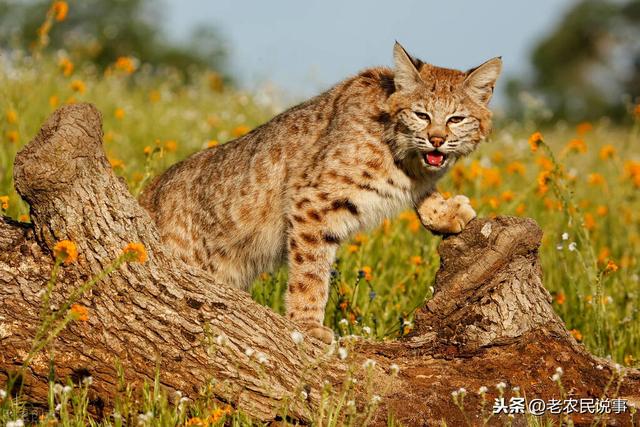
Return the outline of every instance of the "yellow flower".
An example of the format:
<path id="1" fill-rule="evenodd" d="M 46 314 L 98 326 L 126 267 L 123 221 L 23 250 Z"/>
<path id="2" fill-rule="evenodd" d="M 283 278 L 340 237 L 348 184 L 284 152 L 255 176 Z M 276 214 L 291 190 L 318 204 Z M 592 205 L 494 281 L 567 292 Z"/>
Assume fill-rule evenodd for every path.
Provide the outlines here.
<path id="1" fill-rule="evenodd" d="M 129 243 L 123 250 L 124 254 L 131 258 L 130 260 L 134 262 L 142 263 L 146 262 L 147 258 L 147 253 L 145 248 L 142 243 Z"/>
<path id="2" fill-rule="evenodd" d="M 7 134 L 7 138 L 10 142 L 14 143 L 18 142 L 19 138 L 19 132 L 16 130 L 9 130 L 11 131 L 7 131 L 6 136 Z"/>
<path id="3" fill-rule="evenodd" d="M 124 118 L 125 114 L 125 110 L 122 108 L 116 108 L 114 112 L 114 115 L 116 119 L 120 120 Z"/>
<path id="4" fill-rule="evenodd" d="M 166 142 L 165 140 L 164 147 L 165 149 L 170 152 L 175 152 L 177 149 L 177 142 L 174 140 L 167 140 Z"/>
<path id="5" fill-rule="evenodd" d="M 569 331 L 576 341 L 582 341 L 583 337 L 583 336 L 579 330 L 577 329 L 573 329 Z"/>
<path id="6" fill-rule="evenodd" d="M 619 267 L 613 260 L 609 260 L 605 268 L 605 273 L 609 273 L 616 272 L 619 268 Z"/>
<path id="7" fill-rule="evenodd" d="M 148 156 L 149 155 L 153 152 L 153 148 L 150 146 L 145 146 L 143 150 L 144 154 Z"/>
<path id="8" fill-rule="evenodd" d="M 89 317 L 87 308 L 81 305 L 77 304 L 73 304 L 70 310 L 73 315 L 77 320 L 86 321 L 87 321 Z"/>
<path id="9" fill-rule="evenodd" d="M 626 354 L 623 359 L 624 363 L 628 366 L 632 366 L 634 363 L 634 357 L 630 354 Z"/>
<path id="10" fill-rule="evenodd" d="M 17 121 L 17 114 L 15 110 L 11 109 L 10 109 L 6 111 L 6 119 L 9 124 L 15 124 Z"/>
<path id="11" fill-rule="evenodd" d="M 217 140 L 209 140 L 207 143 L 207 147 L 210 148 L 214 147 L 220 144 L 219 143 Z"/>
<path id="12" fill-rule="evenodd" d="M 596 212 L 599 216 L 606 216 L 608 213 L 608 207 L 604 205 L 601 205 L 597 207 Z"/>
<path id="13" fill-rule="evenodd" d="M 232 131 L 232 135 L 237 138 L 246 134 L 250 131 L 250 128 L 249 127 L 244 125 L 242 125 L 235 127 Z"/>
<path id="14" fill-rule="evenodd" d="M 373 277 L 372 274 L 372 268 L 369 266 L 363 266 L 361 270 L 364 276 L 365 280 L 370 281 L 371 281 Z"/>
<path id="15" fill-rule="evenodd" d="M 411 256 L 410 260 L 411 264 L 417 265 L 421 265 L 423 262 L 423 260 L 421 256 Z"/>
<path id="16" fill-rule="evenodd" d="M 581 136 L 587 133 L 593 129 L 593 127 L 591 123 L 587 122 L 581 122 L 576 126 L 576 130 L 577 134 Z"/>
<path id="17" fill-rule="evenodd" d="M 0 207 L 1 209 L 6 211 L 8 209 L 9 205 L 9 196 L 3 195 L 5 196 L 0 196 Z"/>
<path id="18" fill-rule="evenodd" d="M 530 148 L 532 152 L 536 152 L 541 142 L 543 142 L 543 137 L 541 133 L 539 132 L 535 132 L 529 137 L 528 141 Z"/>
<path id="19" fill-rule="evenodd" d="M 73 91 L 80 93 L 84 93 L 86 89 L 86 87 L 85 83 L 81 80 L 76 80 L 72 81 L 70 86 Z"/>
<path id="20" fill-rule="evenodd" d="M 585 213 L 584 218 L 583 224 L 586 229 L 590 231 L 594 229 L 595 229 L 596 225 L 595 219 L 591 213 Z"/>
<path id="21" fill-rule="evenodd" d="M 76 244 L 69 240 L 63 240 L 56 243 L 53 250 L 55 256 L 57 260 L 64 262 L 64 264 L 70 264 L 76 260 L 78 255 Z"/>
<path id="22" fill-rule="evenodd" d="M 65 20 L 66 17 L 68 12 L 68 5 L 66 1 L 55 1 L 52 6 L 51 10 L 52 10 L 55 16 L 55 20 L 59 22 Z"/>
<path id="23" fill-rule="evenodd" d="M 130 57 L 120 56 L 122 57 L 118 57 L 115 63 L 115 68 L 129 74 L 133 73 L 136 69 L 136 65 L 134 59 Z"/>
<path id="24" fill-rule="evenodd" d="M 64 76 L 68 77 L 69 76 L 73 73 L 74 69 L 74 65 L 67 57 L 63 58 L 59 61 L 59 65 L 62 71 Z"/>
<path id="25" fill-rule="evenodd" d="M 581 139 L 575 138 L 577 139 L 572 139 L 567 145 L 566 150 L 573 151 L 581 153 L 586 153 L 587 149 L 585 142 Z"/>
<path id="26" fill-rule="evenodd" d="M 598 173 L 593 173 L 588 175 L 587 182 L 591 185 L 600 185 L 604 184 L 605 180 L 604 176 Z"/>
<path id="27" fill-rule="evenodd" d="M 606 145 L 605 145 L 600 149 L 599 154 L 600 159 L 605 160 L 611 158 L 615 155 L 615 149 L 612 145 L 608 144 Z"/>
<path id="28" fill-rule="evenodd" d="M 512 174 L 518 174 L 522 176 L 524 175 L 526 170 L 524 165 L 521 162 L 515 161 L 507 165 L 506 169 L 507 173 Z"/>

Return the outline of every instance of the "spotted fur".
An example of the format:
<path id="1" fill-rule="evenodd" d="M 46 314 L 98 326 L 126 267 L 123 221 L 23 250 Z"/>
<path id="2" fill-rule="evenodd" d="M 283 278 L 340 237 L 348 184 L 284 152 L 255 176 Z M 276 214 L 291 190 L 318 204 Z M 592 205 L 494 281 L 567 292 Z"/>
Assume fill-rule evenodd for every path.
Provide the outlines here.
<path id="1" fill-rule="evenodd" d="M 323 324 L 330 270 L 340 243 L 359 230 L 374 226 L 408 206 L 414 206 L 426 228 L 439 233 L 458 233 L 475 214 L 464 196 L 445 200 L 435 190 L 435 183 L 457 159 L 471 152 L 489 131 L 491 116 L 487 106 L 502 63 L 497 57 L 468 72 L 436 67 L 413 58 L 397 43 L 394 48 L 395 69 L 372 68 L 342 82 L 328 91 L 281 114 L 244 136 L 221 146 L 204 150 L 175 165 L 153 181 L 141 195 L 140 201 L 153 217 L 167 246 L 183 261 L 210 271 L 218 282 L 246 289 L 260 272 L 273 270 L 286 261 L 289 266 L 287 315 L 312 335 L 325 341 L 331 341 L 334 335 Z M 445 160 L 437 167 L 427 162 L 427 153 L 439 153 Z"/>

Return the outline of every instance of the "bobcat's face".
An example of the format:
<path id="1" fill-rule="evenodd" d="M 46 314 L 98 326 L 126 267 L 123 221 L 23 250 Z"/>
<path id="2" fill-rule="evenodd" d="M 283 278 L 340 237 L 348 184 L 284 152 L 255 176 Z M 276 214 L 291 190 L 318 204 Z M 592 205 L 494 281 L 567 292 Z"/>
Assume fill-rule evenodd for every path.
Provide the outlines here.
<path id="1" fill-rule="evenodd" d="M 391 143 L 394 155 L 399 162 L 412 169 L 419 169 L 435 172 L 445 170 L 459 158 L 472 152 L 480 141 L 488 134 L 491 124 L 491 113 L 487 105 L 491 97 L 495 83 L 501 68 L 501 59 L 495 58 L 470 71 L 465 72 L 432 66 L 410 57 L 398 43 L 394 49 L 396 65 L 394 82 L 397 90 L 388 100 L 393 125 L 387 136 Z"/>

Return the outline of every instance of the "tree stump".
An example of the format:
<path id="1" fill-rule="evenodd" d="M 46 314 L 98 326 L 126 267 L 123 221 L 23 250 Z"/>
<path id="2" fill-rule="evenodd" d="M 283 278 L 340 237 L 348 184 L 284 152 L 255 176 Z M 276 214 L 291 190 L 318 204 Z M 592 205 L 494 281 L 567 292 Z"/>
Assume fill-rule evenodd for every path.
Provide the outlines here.
<path id="1" fill-rule="evenodd" d="M 45 123 L 37 136 L 17 154 L 14 167 L 15 188 L 31 208 L 32 226 L 3 218 L 0 223 L 0 386 L 24 362 L 39 322 L 42 289 L 46 286 L 54 261 L 51 251 L 56 242 L 67 238 L 78 245 L 78 262 L 62 268 L 50 303 L 58 307 L 78 285 L 103 270 L 129 242 L 143 242 L 150 256 L 146 264 L 128 264 L 99 282 L 80 302 L 91 311 L 87 322 L 72 322 L 55 340 L 55 372 L 58 378 L 93 376 L 92 405 L 97 415 L 107 415 L 117 388 L 116 361 L 122 364 L 127 382 L 137 385 L 153 379 L 158 366 L 162 387 L 192 397 L 215 379 L 214 395 L 262 421 L 274 420 L 283 414 L 305 423 L 313 417 L 326 383 L 340 389 L 350 365 L 359 366 L 367 359 L 375 360 L 371 381 L 382 399 L 372 423 L 385 426 L 388 413 L 406 425 L 429 425 L 445 420 L 450 425 L 481 424 L 479 386 L 487 386 L 487 412 L 498 395 L 495 384 L 504 381 L 507 402 L 517 385 L 528 400 L 562 398 L 551 376 L 561 366 L 563 387 L 574 398 L 600 398 L 619 367 L 592 355 L 573 339 L 552 309 L 550 296 L 543 286 L 537 250 L 543 233 L 532 219 L 505 217 L 473 220 L 461 234 L 445 238 L 439 248 L 442 263 L 436 277 L 434 297 L 416 314 L 415 331 L 407 338 L 386 342 L 358 340 L 346 360 L 339 359 L 333 349 L 307 336 L 301 346 L 290 338 L 297 325 L 253 301 L 246 292 L 215 283 L 206 272 L 177 261 L 164 250 L 152 220 L 112 170 L 102 148 L 101 114 L 89 103 L 62 106 Z M 23 380 L 25 398 L 35 404 L 47 402 L 49 355 L 44 351 L 33 360 Z M 619 396 L 640 405 L 640 371 L 626 368 L 619 387 Z M 632 423 L 629 411 L 618 414 L 573 414 L 569 416 L 579 426 L 597 420 L 613 425 L 628 425 Z M 465 387 L 464 413 L 455 404 L 450 392 Z M 493 416 L 489 423 L 503 423 L 507 415 Z M 392 363 L 400 367 L 399 375 L 389 375 Z M 361 408 L 367 392 L 358 388 Z M 516 415 L 516 423 L 524 421 L 524 415 Z"/>

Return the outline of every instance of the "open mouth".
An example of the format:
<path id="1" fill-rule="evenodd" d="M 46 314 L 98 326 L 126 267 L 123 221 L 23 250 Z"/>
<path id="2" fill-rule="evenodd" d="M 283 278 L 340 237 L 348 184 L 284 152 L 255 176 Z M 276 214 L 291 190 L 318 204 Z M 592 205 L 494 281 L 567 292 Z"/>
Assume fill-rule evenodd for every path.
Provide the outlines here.
<path id="1" fill-rule="evenodd" d="M 427 164 L 427 165 L 432 166 L 437 168 L 442 166 L 445 162 L 447 157 L 445 156 L 447 155 L 436 150 L 425 154 L 424 159 Z"/>

